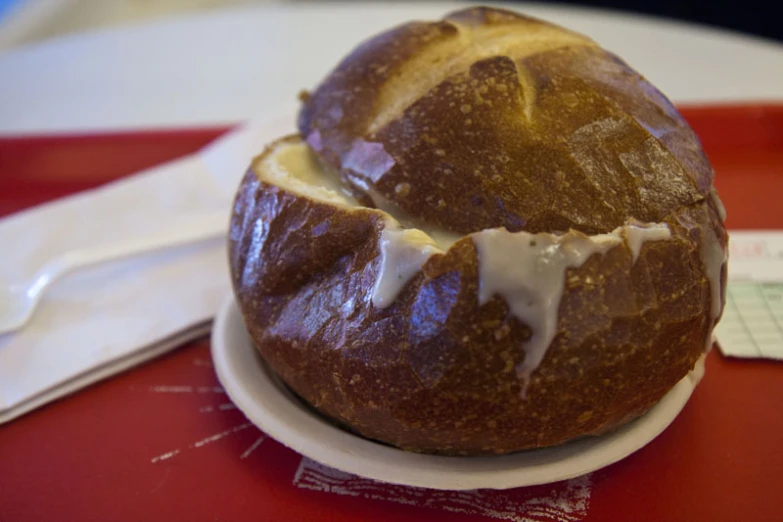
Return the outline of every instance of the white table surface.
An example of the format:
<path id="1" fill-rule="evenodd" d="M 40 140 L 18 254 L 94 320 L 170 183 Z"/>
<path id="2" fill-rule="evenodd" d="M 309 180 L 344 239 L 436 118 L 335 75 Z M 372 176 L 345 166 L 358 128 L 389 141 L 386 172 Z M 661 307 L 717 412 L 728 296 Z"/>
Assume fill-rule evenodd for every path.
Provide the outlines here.
<path id="1" fill-rule="evenodd" d="M 444 3 L 362 4 L 301 4 L 297 3 L 226 10 L 71 36 L 0 53 L 0 134 L 18 134 L 226 124 L 261 117 L 282 105 L 293 103 L 299 90 L 313 87 L 355 44 L 385 28 L 412 19 L 433 19 L 467 4 Z M 588 35 L 629 62 L 676 102 L 783 101 L 783 45 L 733 33 L 671 21 L 578 8 L 506 3 L 501 5 L 561 24 Z"/>

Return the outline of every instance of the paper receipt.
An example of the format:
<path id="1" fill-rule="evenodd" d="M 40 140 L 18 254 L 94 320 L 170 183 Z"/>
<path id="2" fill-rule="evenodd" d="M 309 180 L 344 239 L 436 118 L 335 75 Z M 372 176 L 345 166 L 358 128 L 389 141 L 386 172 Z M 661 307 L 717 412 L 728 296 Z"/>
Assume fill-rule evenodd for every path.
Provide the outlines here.
<path id="1" fill-rule="evenodd" d="M 726 294 L 726 304 L 722 318 L 715 330 L 721 352 L 726 356 L 748 358 L 766 358 L 783 360 L 783 232 L 772 231 L 758 232 L 732 231 L 730 235 L 730 252 L 728 268 L 728 284 Z"/>

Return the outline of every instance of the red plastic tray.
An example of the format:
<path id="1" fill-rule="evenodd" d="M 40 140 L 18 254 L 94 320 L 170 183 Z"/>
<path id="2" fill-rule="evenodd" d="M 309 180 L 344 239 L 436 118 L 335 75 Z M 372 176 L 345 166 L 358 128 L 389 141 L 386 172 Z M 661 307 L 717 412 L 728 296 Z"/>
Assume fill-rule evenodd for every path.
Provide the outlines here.
<path id="1" fill-rule="evenodd" d="M 770 362 L 727 360 L 714 349 L 708 359 L 706 376 L 679 417 L 654 442 L 621 462 L 580 479 L 545 486 L 504 491 L 436 492 L 381 484 L 322 468 L 265 436 L 235 410 L 220 387 L 210 363 L 208 340 L 203 340 L 103 382 L 0 427 L 0 521 L 82 521 L 199 520 L 222 521 L 267 520 L 442 520 L 589 521 L 622 520 L 651 521 L 783 520 L 783 421 L 778 400 L 783 394 L 783 365 Z M 151 165 L 194 151 L 226 130 L 204 129 L 77 136 L 0 138 L 0 216 L 60 196 L 99 185 Z M 683 112 L 701 138 L 718 175 L 716 183 L 728 212 L 729 228 L 783 228 L 783 106 L 683 107 Z M 0 251 L 14 245 L 1 244 Z"/>

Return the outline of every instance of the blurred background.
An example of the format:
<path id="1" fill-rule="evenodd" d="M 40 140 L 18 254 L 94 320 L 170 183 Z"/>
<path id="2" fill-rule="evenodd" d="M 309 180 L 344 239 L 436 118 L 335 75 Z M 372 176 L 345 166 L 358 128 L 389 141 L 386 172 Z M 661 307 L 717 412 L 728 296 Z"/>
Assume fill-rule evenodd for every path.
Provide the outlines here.
<path id="1" fill-rule="evenodd" d="M 227 7 L 253 4 L 276 3 L 272 0 L 0 0 L 0 50 L 68 34 L 196 12 Z M 640 13 L 723 28 L 778 41 L 783 41 L 783 23 L 776 15 L 776 2 L 756 0 L 732 1 L 670 0 L 572 0 L 567 2 L 559 1 L 537 2 L 541 4 L 549 4 L 597 7 L 633 13 Z"/>

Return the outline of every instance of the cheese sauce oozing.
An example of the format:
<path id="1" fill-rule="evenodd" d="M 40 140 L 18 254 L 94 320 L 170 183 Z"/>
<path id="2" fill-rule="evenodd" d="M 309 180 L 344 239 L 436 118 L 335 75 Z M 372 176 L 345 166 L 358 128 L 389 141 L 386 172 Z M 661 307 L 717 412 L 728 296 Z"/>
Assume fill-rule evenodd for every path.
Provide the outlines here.
<path id="1" fill-rule="evenodd" d="M 540 364 L 556 332 L 559 306 L 565 283 L 565 273 L 568 268 L 578 268 L 594 254 L 602 254 L 622 241 L 618 234 L 603 234 L 591 237 L 578 232 L 570 232 L 559 236 L 544 233 L 534 234 L 523 232 L 512 233 L 502 229 L 492 229 L 473 234 L 473 240 L 478 252 L 479 268 L 479 303 L 484 304 L 497 294 L 506 301 L 512 315 L 527 325 L 531 330 L 531 338 L 524 344 L 525 358 L 516 373 L 527 383 L 531 374 Z"/>
<path id="2" fill-rule="evenodd" d="M 380 241 L 381 261 L 380 274 L 376 281 L 371 297 L 373 305 L 379 308 L 384 308 L 390 305 L 402 289 L 421 268 L 432 254 L 443 252 L 429 235 L 418 229 L 402 229 L 397 222 L 387 222 L 386 228 L 382 231 Z"/>
<path id="3" fill-rule="evenodd" d="M 644 242 L 664 240 L 671 238 L 670 230 L 666 224 L 643 224 L 634 222 L 616 229 L 610 233 L 590 236 L 574 231 L 559 235 L 547 233 L 510 232 L 504 229 L 488 229 L 470 235 L 478 252 L 479 304 L 483 305 L 497 294 L 508 303 L 511 314 L 530 327 L 532 335 L 523 347 L 526 355 L 518 373 L 526 382 L 542 361 L 556 333 L 560 300 L 564 290 L 566 269 L 581 267 L 593 254 L 604 254 L 610 249 L 625 242 L 636 262 Z M 389 305 L 433 253 L 443 253 L 444 247 L 420 229 L 402 229 L 396 221 L 389 221 L 381 236 L 381 266 L 372 296 L 373 305 L 383 308 Z"/>

